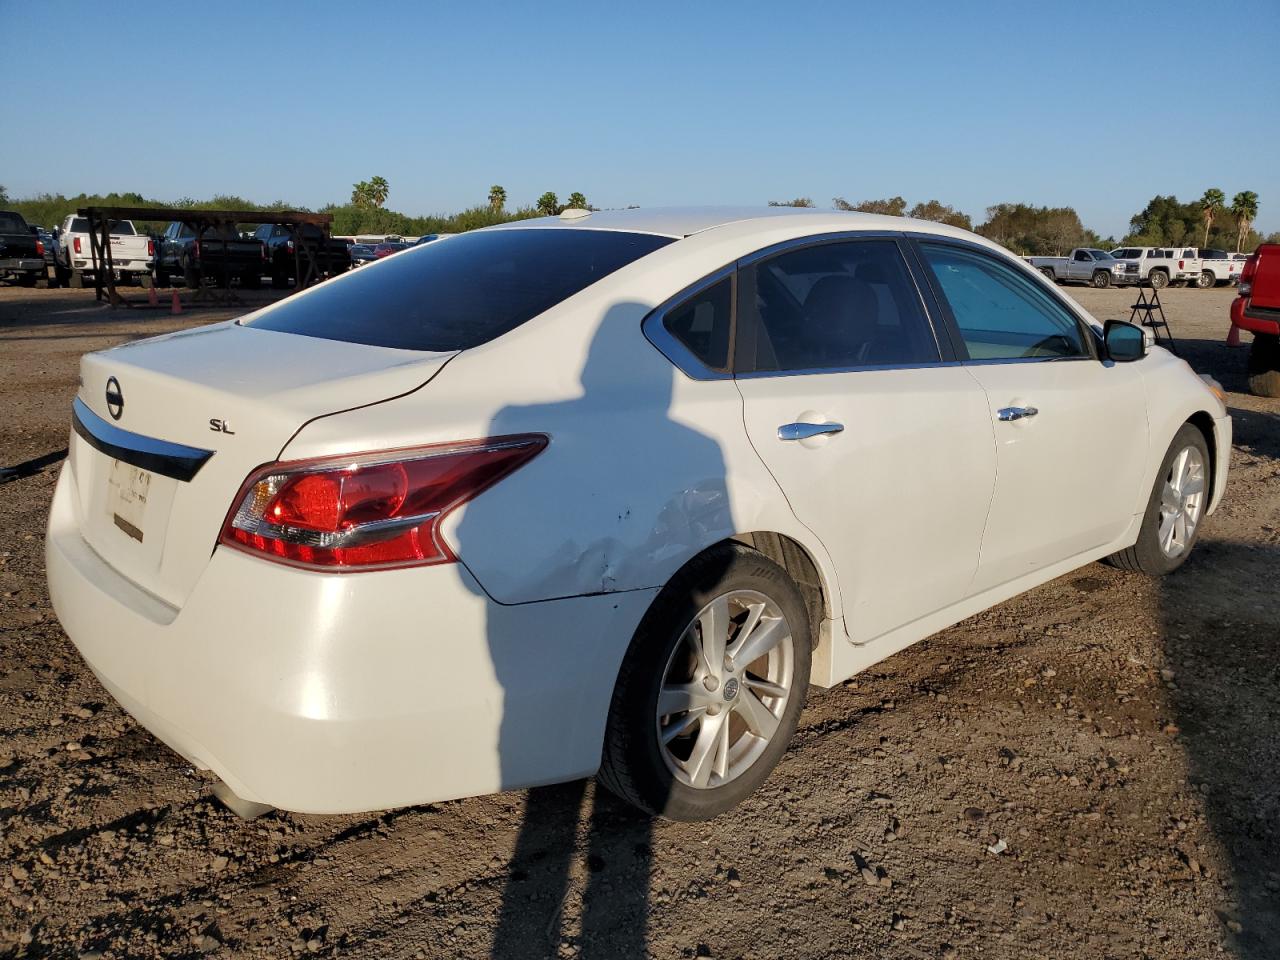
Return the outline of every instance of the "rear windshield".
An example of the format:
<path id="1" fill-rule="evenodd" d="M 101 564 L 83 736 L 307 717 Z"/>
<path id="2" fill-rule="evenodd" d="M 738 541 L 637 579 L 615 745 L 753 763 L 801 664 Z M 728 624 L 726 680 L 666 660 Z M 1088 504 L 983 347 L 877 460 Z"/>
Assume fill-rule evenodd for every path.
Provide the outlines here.
<path id="1" fill-rule="evenodd" d="M 519 228 L 461 234 L 444 243 L 431 243 L 344 276 L 241 322 L 263 329 L 368 345 L 423 351 L 450 351 L 470 348 L 497 338 L 616 270 L 671 242 L 672 238 L 611 231 Z"/>
<path id="2" fill-rule="evenodd" d="M 0 213 L 0 232 L 11 233 L 28 233 L 28 227 L 20 215 L 13 213 L 6 213 Z"/>
<path id="3" fill-rule="evenodd" d="M 113 220 L 109 226 L 109 234 L 130 236 L 135 235 L 135 230 L 131 221 Z M 73 217 L 67 232 L 76 233 L 89 233 L 89 222 L 87 218 Z"/>
<path id="4" fill-rule="evenodd" d="M 1226 259 L 1230 256 L 1225 250 L 1211 249 L 1201 250 L 1200 254 L 1202 259 Z"/>

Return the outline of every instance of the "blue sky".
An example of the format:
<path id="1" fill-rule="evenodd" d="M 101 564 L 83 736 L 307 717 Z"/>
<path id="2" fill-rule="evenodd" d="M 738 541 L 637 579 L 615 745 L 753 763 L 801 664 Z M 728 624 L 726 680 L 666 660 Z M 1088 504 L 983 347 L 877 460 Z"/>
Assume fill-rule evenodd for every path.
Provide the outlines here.
<path id="1" fill-rule="evenodd" d="M 29 77 L 40 104 L 6 110 L 0 180 L 12 195 L 130 190 L 163 199 L 224 193 L 315 206 L 348 198 L 353 181 L 381 174 L 391 183 L 390 207 L 412 214 L 449 212 L 484 200 L 490 184 L 501 183 L 514 203 L 532 203 L 544 190 L 581 191 L 597 206 L 750 203 L 808 195 L 823 207 L 836 195 L 855 200 L 900 194 L 912 202 L 936 197 L 981 220 L 986 206 L 1003 200 L 1076 207 L 1087 226 L 1119 237 L 1132 214 L 1157 192 L 1194 200 L 1207 186 L 1259 192 L 1261 231 L 1280 230 L 1280 79 L 1273 62 L 1280 45 L 1280 3 L 1233 2 L 1229 25 L 1205 42 L 1206 4 L 1143 4 L 811 3 L 648 3 L 636 13 L 614 4 L 350 3 L 34 3 L 0 0 L 7 78 Z M 91 112 L 93 90 L 106 92 L 100 113 Z M 1200 78 L 1241 76 L 1233 85 Z"/>

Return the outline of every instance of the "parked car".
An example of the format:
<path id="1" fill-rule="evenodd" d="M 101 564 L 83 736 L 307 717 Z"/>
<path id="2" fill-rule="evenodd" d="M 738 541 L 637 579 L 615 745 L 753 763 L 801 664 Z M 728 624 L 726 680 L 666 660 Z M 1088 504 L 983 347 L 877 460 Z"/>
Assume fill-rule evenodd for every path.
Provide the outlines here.
<path id="1" fill-rule="evenodd" d="M 45 279 L 46 273 L 43 246 L 38 237 L 33 234 L 21 214 L 11 211 L 0 211 L 0 278 L 15 279 L 20 285 L 31 286 Z"/>
<path id="2" fill-rule="evenodd" d="M 297 241 L 294 227 L 280 224 L 262 224 L 253 235 L 265 245 L 273 288 L 283 288 L 297 281 L 299 256 L 303 256 L 302 269 L 305 276 L 309 265 L 304 254 L 296 253 Z M 300 233 L 306 240 L 322 279 L 332 277 L 347 271 L 352 265 L 348 244 L 344 240 L 330 237 L 319 227 L 311 224 L 303 224 Z"/>
<path id="3" fill-rule="evenodd" d="M 1079 281 L 1090 283 L 1094 287 L 1105 288 L 1114 283 L 1128 283 L 1124 265 L 1103 250 L 1090 248 L 1075 248 L 1067 257 L 1027 257 L 1027 262 L 1051 280 L 1056 282 Z"/>
<path id="4" fill-rule="evenodd" d="M 1154 288 L 1161 289 L 1171 284 L 1196 283 L 1202 282 L 1200 264 L 1195 248 L 1125 247 L 1110 251 L 1111 255 L 1125 264 L 1125 275 L 1133 282 L 1149 281 Z"/>
<path id="5" fill-rule="evenodd" d="M 1196 250 L 1196 256 L 1200 263 L 1201 272 L 1196 284 L 1201 289 L 1235 283 L 1243 267 L 1242 261 L 1235 260 L 1229 252 L 1219 249 L 1201 248 Z"/>
<path id="6" fill-rule="evenodd" d="M 714 210 L 611 211 L 511 223 L 424 245 L 238 319 L 85 355 L 72 414 L 71 448 L 54 495 L 45 545 L 49 592 L 63 626 L 110 694 L 193 765 L 214 770 L 228 800 L 317 813 L 381 809 L 590 776 L 641 809 L 688 821 L 716 816 L 756 790 L 788 747 L 810 685 L 830 687 L 940 629 L 1098 558 L 1157 576 L 1180 566 L 1224 493 L 1232 429 L 1220 392 L 1131 323 L 1096 321 L 1004 248 L 975 235 L 912 220 L 902 233 L 869 215 L 789 208 Z"/>
<path id="7" fill-rule="evenodd" d="M 353 268 L 375 261 L 379 258 L 375 255 L 373 246 L 366 244 L 351 244 L 348 249 L 348 253 Z"/>
<path id="8" fill-rule="evenodd" d="M 411 244 L 401 241 L 387 241 L 378 244 L 373 248 L 374 258 L 380 259 L 409 248 Z"/>
<path id="9" fill-rule="evenodd" d="M 1231 321 L 1235 326 L 1252 332 L 1253 340 L 1248 361 L 1247 372 L 1251 391 L 1259 396 L 1280 397 L 1280 244 L 1262 244 L 1246 261 L 1244 269 L 1239 278 L 1238 295 L 1231 305 Z"/>
<path id="10" fill-rule="evenodd" d="M 69 214 L 62 223 L 59 236 L 58 258 L 54 267 L 58 284 L 77 288 L 93 284 L 99 269 L 106 270 L 107 262 L 95 263 L 89 231 L 89 218 Z M 111 262 L 118 282 L 131 283 L 150 272 L 155 253 L 154 244 L 149 237 L 139 234 L 130 220 L 112 220 L 108 226 Z"/>
<path id="11" fill-rule="evenodd" d="M 56 266 L 57 241 L 55 236 L 50 232 L 42 228 L 33 231 L 40 242 L 42 249 L 42 254 L 45 261 L 47 275 L 48 268 Z"/>
<path id="12" fill-rule="evenodd" d="M 198 237 L 195 227 L 186 222 L 170 222 L 160 240 L 155 259 L 154 279 L 157 286 L 169 287 L 172 275 L 181 273 L 186 287 L 198 287 L 206 276 L 221 284 L 228 283 L 231 278 L 238 277 L 242 286 L 256 288 L 260 286 L 262 276 L 269 268 L 266 247 L 259 239 L 243 239 L 232 225 L 214 225 L 203 227 Z"/>

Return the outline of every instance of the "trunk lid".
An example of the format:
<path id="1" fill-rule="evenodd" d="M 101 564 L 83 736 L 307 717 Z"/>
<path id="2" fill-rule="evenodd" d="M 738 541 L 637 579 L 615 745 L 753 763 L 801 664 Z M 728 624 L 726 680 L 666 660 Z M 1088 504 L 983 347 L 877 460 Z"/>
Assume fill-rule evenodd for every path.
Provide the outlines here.
<path id="1" fill-rule="evenodd" d="M 172 606 L 180 608 L 210 558 L 223 521 L 243 481 L 254 468 L 274 460 L 297 430 L 314 418 L 382 401 L 414 390 L 432 378 L 453 355 L 367 346 L 258 329 L 226 322 L 110 349 L 83 357 L 69 460 L 79 490 L 81 533 L 88 544 L 119 573 Z"/>

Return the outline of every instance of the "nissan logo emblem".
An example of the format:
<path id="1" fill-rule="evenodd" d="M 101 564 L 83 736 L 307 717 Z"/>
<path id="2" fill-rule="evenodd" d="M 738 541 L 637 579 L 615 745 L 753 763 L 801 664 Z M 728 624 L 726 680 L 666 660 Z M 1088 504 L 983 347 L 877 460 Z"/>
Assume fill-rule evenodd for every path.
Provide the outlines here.
<path id="1" fill-rule="evenodd" d="M 105 395 L 107 411 L 114 420 L 119 420 L 122 416 L 124 405 L 124 397 L 118 381 L 113 375 L 107 380 Z"/>

